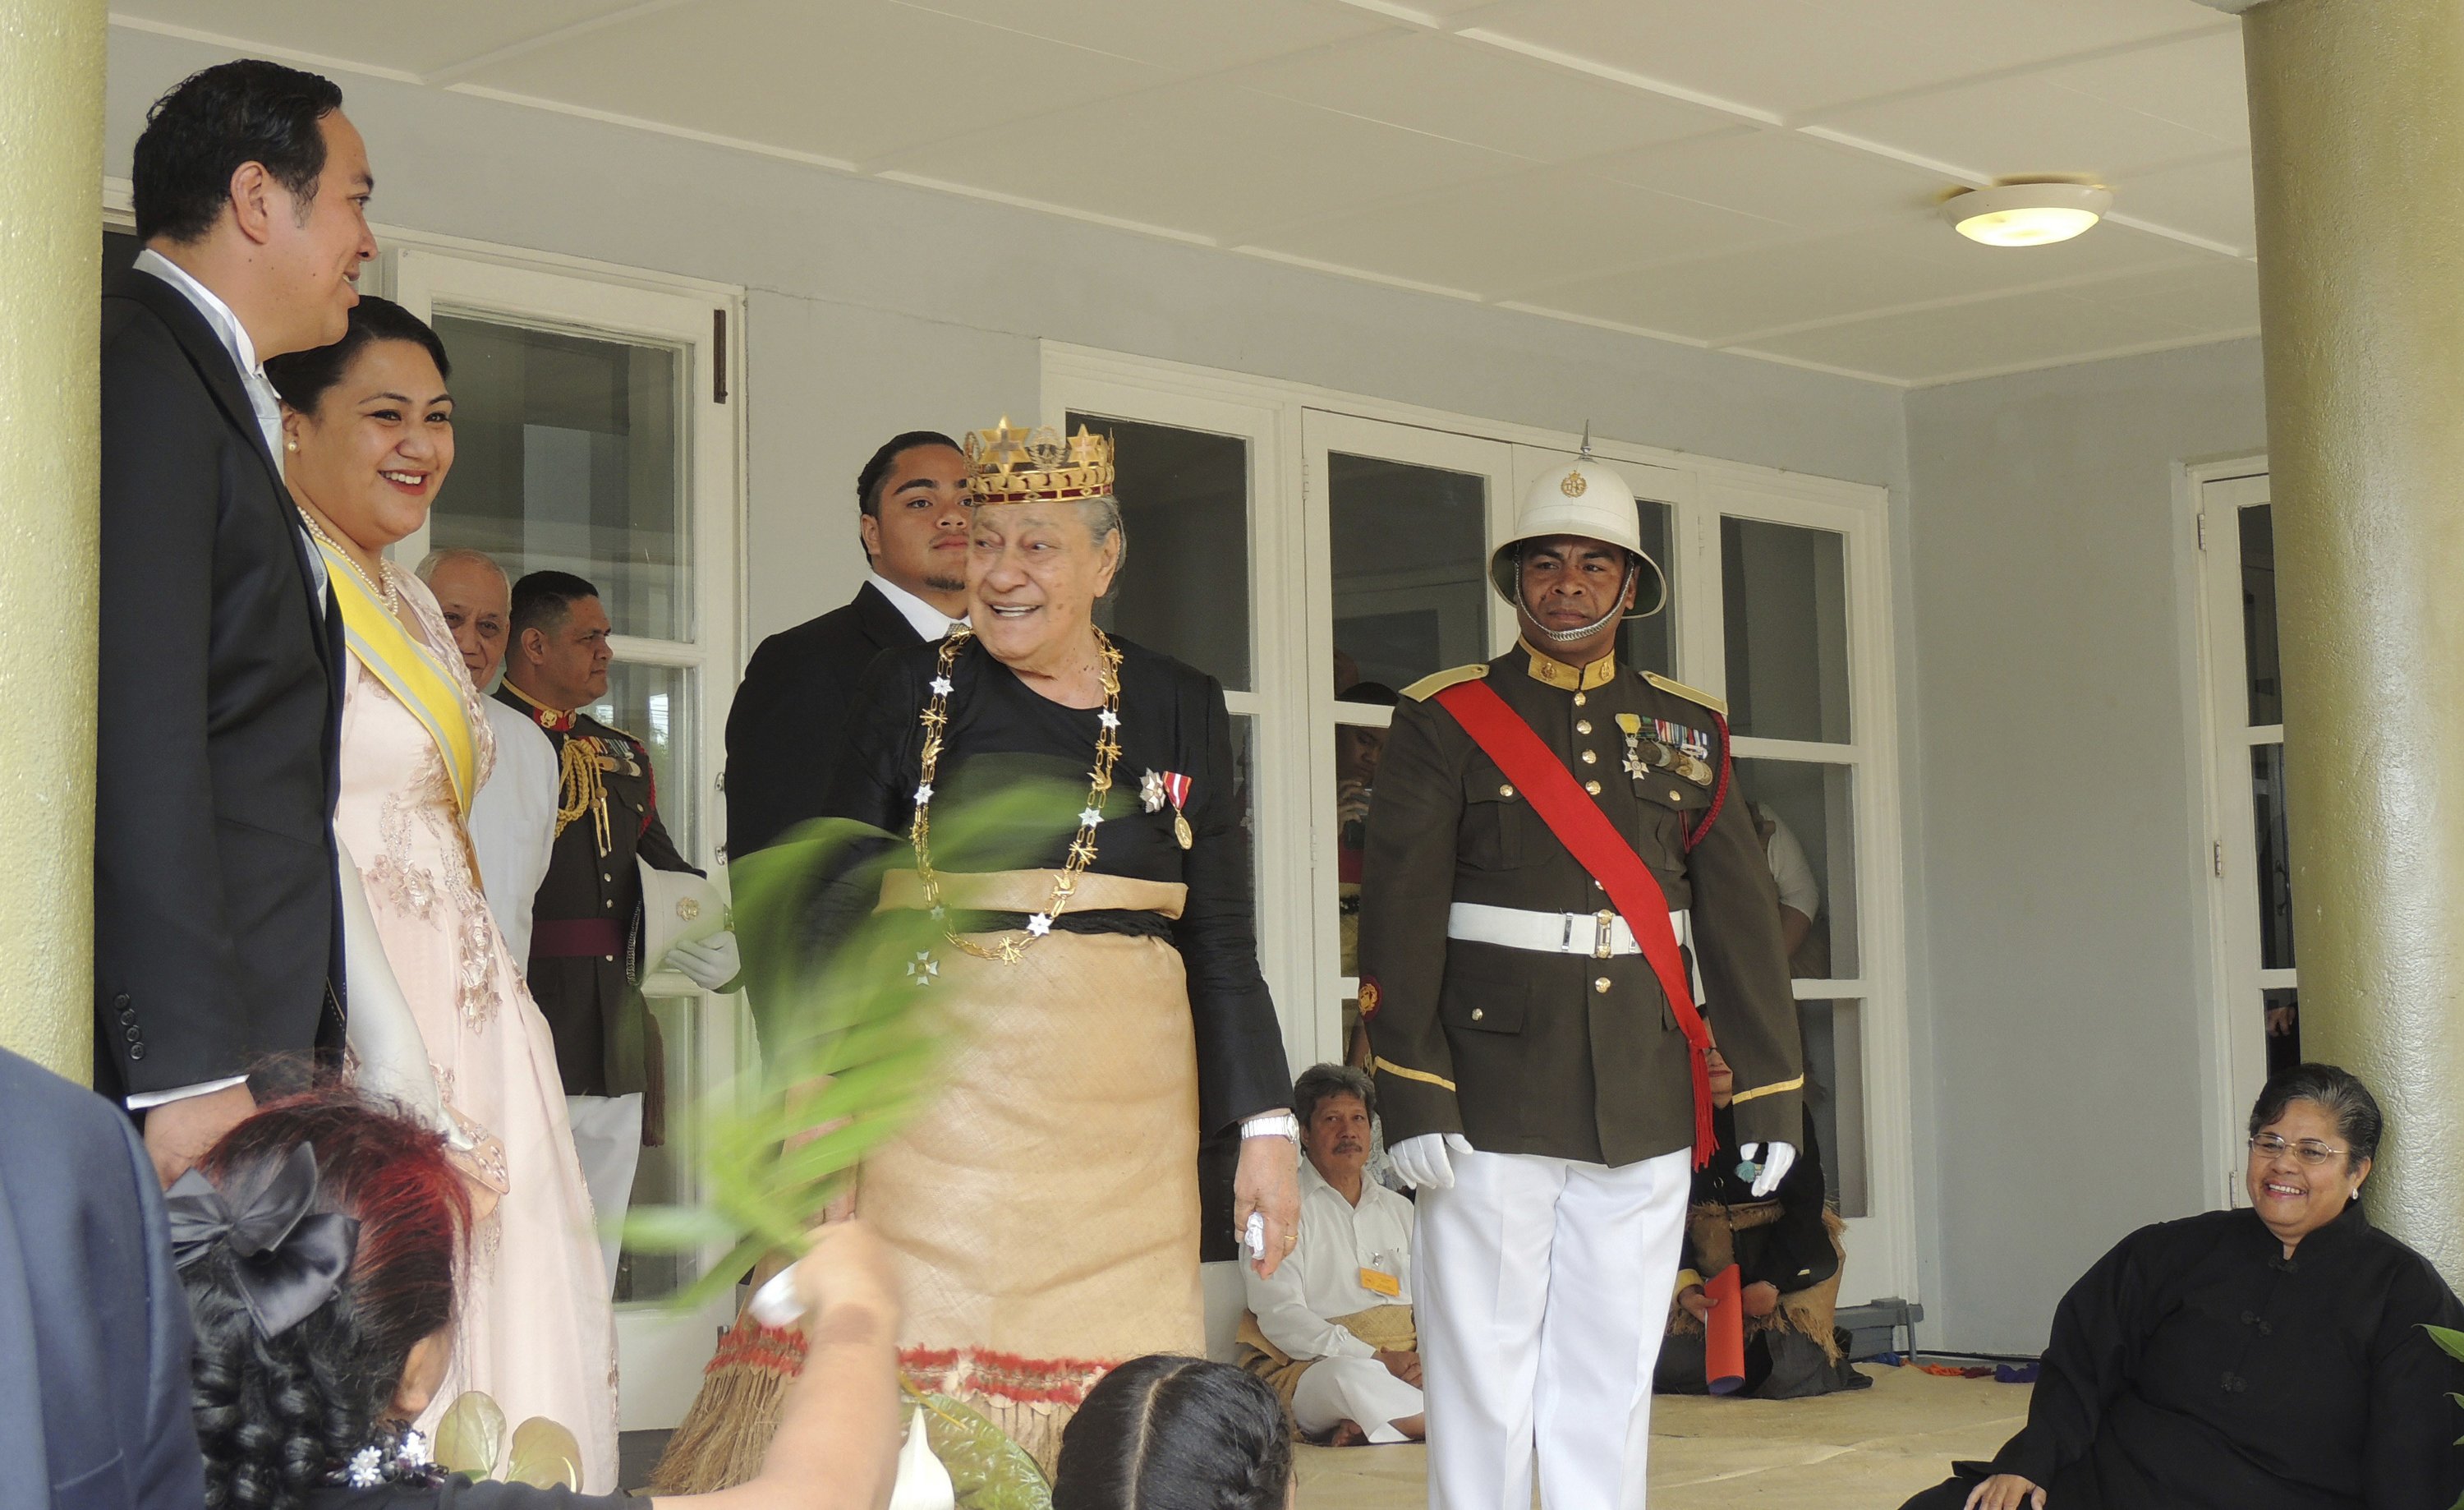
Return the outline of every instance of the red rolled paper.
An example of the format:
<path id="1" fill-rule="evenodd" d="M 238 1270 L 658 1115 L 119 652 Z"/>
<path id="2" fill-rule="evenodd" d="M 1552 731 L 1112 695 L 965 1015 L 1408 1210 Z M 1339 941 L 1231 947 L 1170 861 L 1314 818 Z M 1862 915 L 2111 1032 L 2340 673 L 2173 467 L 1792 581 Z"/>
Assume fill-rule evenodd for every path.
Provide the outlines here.
<path id="1" fill-rule="evenodd" d="M 1708 1390 L 1713 1395 L 1737 1393 L 1745 1383 L 1744 1318 L 1741 1296 L 1740 1268 L 1733 1263 L 1707 1280 L 1704 1289 L 1713 1307 L 1705 1320 L 1706 1339 L 1705 1362 Z"/>

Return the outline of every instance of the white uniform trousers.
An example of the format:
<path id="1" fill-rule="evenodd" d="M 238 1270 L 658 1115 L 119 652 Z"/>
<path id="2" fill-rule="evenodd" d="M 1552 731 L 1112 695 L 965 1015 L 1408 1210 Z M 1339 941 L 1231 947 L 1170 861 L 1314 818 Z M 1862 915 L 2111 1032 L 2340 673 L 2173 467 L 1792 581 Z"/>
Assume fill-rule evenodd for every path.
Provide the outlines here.
<path id="1" fill-rule="evenodd" d="M 616 1097 L 572 1096 L 567 1097 L 569 1122 L 579 1161 L 601 1236 L 612 1296 L 622 1246 L 621 1230 L 626 1215 L 641 1155 L 644 1098 L 640 1092 Z"/>
<path id="2" fill-rule="evenodd" d="M 1331 1357 L 1317 1360 L 1300 1376 L 1291 1404 L 1295 1423 L 1307 1433 L 1320 1436 L 1347 1419 L 1363 1429 L 1371 1445 L 1388 1445 L 1408 1440 L 1392 1423 L 1424 1413 L 1423 1391 L 1395 1376 L 1384 1364 L 1373 1358 Z"/>
<path id="3" fill-rule="evenodd" d="M 1418 1199 L 1414 1275 L 1426 1401 L 1431 1510 L 1530 1510 L 1535 1448 L 1543 1510 L 1642 1510 L 1645 1500 L 1651 1383 L 1677 1270 L 1691 1185 L 1691 1152 L 1679 1151 L 1617 1167 L 1545 1156 L 1455 1151 L 1453 1188 L 1422 1190 Z"/>

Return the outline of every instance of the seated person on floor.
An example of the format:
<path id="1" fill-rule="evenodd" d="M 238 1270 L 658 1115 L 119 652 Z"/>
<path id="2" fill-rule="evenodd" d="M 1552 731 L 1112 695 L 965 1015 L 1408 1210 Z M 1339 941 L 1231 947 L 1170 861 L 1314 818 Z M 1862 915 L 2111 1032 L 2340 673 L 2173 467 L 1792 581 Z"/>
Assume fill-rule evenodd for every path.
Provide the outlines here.
<path id="1" fill-rule="evenodd" d="M 2060 1300 L 2024 1427 L 1990 1463 L 1956 1462 L 1952 1478 L 1906 1502 L 1910 1510 L 2441 1510 L 2464 1491 L 2464 1454 L 2454 1444 L 2460 1421 L 2450 1392 L 2464 1388 L 2464 1368 L 2434 1343 L 2423 1326 L 2464 1327 L 2464 1307 L 2426 1258 L 2368 1223 L 2358 1199 L 2382 1135 L 2383 1114 L 2362 1080 L 2336 1066 L 2309 1062 L 2272 1076 L 2250 1116 L 2245 1185 L 2253 1208 L 2213 1211 L 2145 1227 L 2121 1240 Z M 2090 1120 L 2043 1151 L 2093 1157 L 2098 1136 Z M 2123 1173 L 2145 1156 L 2141 1149 L 2102 1149 Z"/>
<path id="2" fill-rule="evenodd" d="M 1302 1432 L 1343 1446 L 1421 1440 L 1424 1431 L 1420 1370 L 1409 1287 L 1413 1204 L 1367 1176 L 1375 1094 L 1367 1074 L 1345 1066 L 1320 1064 L 1302 1074 L 1294 1089 L 1294 1108 L 1303 1127 L 1299 1245 L 1270 1279 L 1243 1267 L 1249 1309 L 1240 1327 L 1240 1366 L 1276 1387 Z"/>
<path id="3" fill-rule="evenodd" d="M 1297 1491 L 1289 1419 L 1273 1390 L 1258 1379 L 1228 1366 L 1190 1357 L 1148 1354 L 1114 1368 L 1091 1388 L 1063 1432 L 1050 1502 L 1053 1510 L 1289 1510 Z"/>
<path id="4" fill-rule="evenodd" d="M 1835 1314 L 1843 1263 L 1842 1222 L 1827 1206 L 1825 1183 L 1812 1115 L 1807 1113 L 1798 1159 L 1770 1198 L 1755 1201 L 1750 1192 L 1753 1176 L 1741 1171 L 1731 1098 L 1734 1077 L 1715 1046 L 1707 1054 L 1720 1152 L 1695 1175 L 1678 1289 L 1653 1383 L 1658 1393 L 1706 1393 L 1706 1322 L 1711 1307 L 1704 1282 L 1734 1263 L 1739 1267 L 1745 1340 L 1744 1393 L 1762 1398 L 1794 1398 L 1862 1388 L 1871 1383 L 1845 1361 L 1845 1336 L 1835 1327 Z"/>
<path id="5" fill-rule="evenodd" d="M 298 1510 L 620 1510 L 652 1501 L 576 1494 L 529 1482 L 468 1482 L 436 1467 L 426 1435 L 412 1428 L 441 1388 L 455 1343 L 456 1285 L 472 1241 L 473 1197 L 437 1133 L 340 1087 L 270 1103 L 237 1125 L 165 1194 L 171 1248 L 195 1328 L 190 1398 L 205 1466 L 205 1506 Z M 891 1499 L 899 1434 L 894 1345 L 899 1305 L 887 1252 L 863 1222 L 831 1226 L 797 1269 L 810 1346 L 759 1477 L 716 1496 L 658 1499 L 655 1505 L 727 1510 L 883 1510 Z M 547 1468 L 561 1454 L 515 1436 L 510 1455 Z"/>

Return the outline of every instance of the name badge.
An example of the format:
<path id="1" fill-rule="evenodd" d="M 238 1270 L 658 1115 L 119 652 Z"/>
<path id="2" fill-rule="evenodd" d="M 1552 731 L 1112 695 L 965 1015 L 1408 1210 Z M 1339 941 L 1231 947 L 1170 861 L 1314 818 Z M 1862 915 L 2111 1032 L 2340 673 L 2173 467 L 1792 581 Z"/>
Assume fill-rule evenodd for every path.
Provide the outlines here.
<path id="1" fill-rule="evenodd" d="M 1399 1277 L 1367 1267 L 1361 1267 L 1358 1271 L 1358 1282 L 1362 1288 L 1390 1299 L 1399 1296 L 1401 1287 Z"/>

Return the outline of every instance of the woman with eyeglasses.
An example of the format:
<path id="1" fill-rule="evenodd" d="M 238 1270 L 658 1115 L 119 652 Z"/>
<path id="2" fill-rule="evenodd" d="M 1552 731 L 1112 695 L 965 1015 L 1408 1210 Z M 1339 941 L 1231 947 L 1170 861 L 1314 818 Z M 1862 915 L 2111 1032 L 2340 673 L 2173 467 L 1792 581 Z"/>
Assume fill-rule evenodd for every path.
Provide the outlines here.
<path id="1" fill-rule="evenodd" d="M 2069 1291 L 2057 1309 L 2025 1427 L 1991 1463 L 1955 1463 L 1953 1478 L 1907 1502 L 1903 1510 L 2448 1510 L 2464 1488 L 2463 1417 L 2447 1392 L 2464 1388 L 2464 1369 L 2435 1346 L 2422 1325 L 2464 1326 L 2464 1307 L 2426 1258 L 2367 1223 L 2357 1196 L 2370 1172 L 2384 1123 L 2376 1099 L 2358 1077 L 2335 1066 L 2308 1062 L 2278 1073 L 2266 1083 L 2251 1115 L 2246 1187 L 2252 1206 L 2149 1226 L 2126 1237 Z"/>

